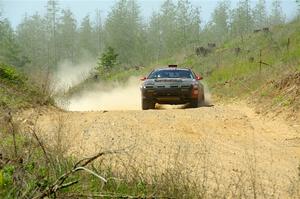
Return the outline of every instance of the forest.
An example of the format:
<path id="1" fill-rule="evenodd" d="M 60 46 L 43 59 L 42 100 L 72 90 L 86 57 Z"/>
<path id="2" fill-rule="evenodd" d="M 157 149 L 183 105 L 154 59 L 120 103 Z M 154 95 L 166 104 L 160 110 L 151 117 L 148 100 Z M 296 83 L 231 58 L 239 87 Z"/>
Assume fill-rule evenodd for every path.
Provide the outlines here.
<path id="1" fill-rule="evenodd" d="M 118 0 L 113 6 L 104 20 L 101 16 L 100 8 L 97 7 L 95 19 L 87 15 L 81 21 L 77 21 L 71 10 L 61 8 L 58 0 L 48 0 L 46 7 L 47 12 L 44 16 L 38 13 L 31 16 L 25 15 L 22 21 L 16 28 L 12 27 L 8 19 L 4 18 L 0 12 L 1 21 L 0 26 L 0 62 L 6 63 L 22 69 L 30 73 L 39 70 L 55 71 L 60 62 L 67 60 L 75 64 L 86 57 L 97 60 L 108 49 L 113 50 L 117 58 L 115 66 L 120 69 L 138 66 L 144 66 L 151 63 L 156 63 L 163 59 L 186 50 L 194 49 L 209 42 L 219 44 L 227 40 L 238 37 L 242 39 L 245 34 L 264 28 L 285 23 L 286 19 L 282 9 L 280 0 L 274 0 L 271 7 L 267 9 L 266 0 L 258 0 L 255 6 L 250 6 L 250 0 L 239 0 L 236 7 L 232 8 L 228 0 L 221 0 L 211 15 L 211 20 L 204 24 L 201 18 L 201 8 L 193 6 L 189 0 L 165 0 L 158 11 L 154 11 L 151 17 L 147 21 L 141 14 L 141 10 L 137 1 L 133 0 Z M 98 69 L 104 67 L 99 64 Z"/>
<path id="2" fill-rule="evenodd" d="M 31 15 L 25 14 L 21 22 L 16 26 L 5 15 L 5 1 L 0 0 L 0 198 L 188 198 L 255 198 L 300 198 L 300 150 L 300 0 L 289 0 L 299 9 L 293 13 L 293 18 L 285 16 L 283 0 L 219 0 L 208 22 L 203 16 L 202 7 L 196 7 L 192 0 L 161 0 L 161 7 L 146 19 L 139 0 L 116 0 L 105 18 L 100 7 L 95 7 L 95 15 L 87 15 L 80 21 L 74 10 L 62 8 L 60 0 L 45 0 L 45 10 Z M 199 82 L 204 85 L 205 103 L 200 107 L 177 106 L 156 104 L 155 110 L 142 111 L 139 76 L 148 74 L 155 67 L 172 64 L 190 68 L 204 79 Z M 62 82 L 55 82 L 56 72 L 71 83 L 63 92 L 51 88 Z M 88 74 L 82 78 L 81 72 L 81 68 L 87 68 Z M 194 90 L 196 84 L 192 84 L 189 89 Z"/>

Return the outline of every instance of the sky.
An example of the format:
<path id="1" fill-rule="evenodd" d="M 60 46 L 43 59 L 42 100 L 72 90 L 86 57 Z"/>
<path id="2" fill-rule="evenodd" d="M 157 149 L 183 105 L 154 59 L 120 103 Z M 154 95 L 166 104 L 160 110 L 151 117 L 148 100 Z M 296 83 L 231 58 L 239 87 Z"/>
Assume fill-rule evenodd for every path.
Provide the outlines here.
<path id="1" fill-rule="evenodd" d="M 41 14 L 45 14 L 46 8 L 47 0 L 0 0 L 2 7 L 4 17 L 8 18 L 14 28 L 21 22 L 25 15 L 26 12 L 28 16 L 29 15 L 33 15 L 37 12 Z M 78 22 L 80 22 L 83 17 L 89 14 L 91 18 L 95 17 L 95 12 L 97 9 L 101 11 L 101 15 L 104 20 L 105 18 L 116 1 L 117 0 L 58 0 L 59 6 L 60 8 L 64 9 L 68 8 L 72 10 Z M 195 7 L 199 7 L 201 11 L 201 17 L 204 24 L 210 20 L 211 14 L 217 4 L 217 0 L 189 0 Z M 151 15 L 153 11 L 157 11 L 160 7 L 164 0 L 136 0 L 140 6 L 142 14 L 144 20 L 148 20 Z M 297 12 L 297 8 L 294 0 L 282 0 L 282 7 L 287 19 L 291 19 L 295 16 Z M 230 0 L 231 6 L 235 6 L 238 0 Z M 267 0 L 267 5 L 269 8 L 273 0 Z M 257 0 L 251 0 L 251 6 L 254 6 Z"/>

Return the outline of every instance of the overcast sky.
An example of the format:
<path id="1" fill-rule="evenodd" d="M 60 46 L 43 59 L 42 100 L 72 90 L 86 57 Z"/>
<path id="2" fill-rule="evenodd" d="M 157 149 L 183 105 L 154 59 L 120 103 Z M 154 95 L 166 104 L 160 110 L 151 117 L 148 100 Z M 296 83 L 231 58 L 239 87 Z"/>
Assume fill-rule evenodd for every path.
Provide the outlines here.
<path id="1" fill-rule="evenodd" d="M 45 14 L 46 9 L 45 8 L 47 0 L 2 0 L 2 4 L 4 15 L 4 17 L 8 18 L 11 23 L 15 27 L 20 23 L 25 14 L 32 15 L 38 12 L 41 14 Z M 89 14 L 92 19 L 95 15 L 95 10 L 98 9 L 102 12 L 102 17 L 105 18 L 116 0 L 58 0 L 59 7 L 63 9 L 67 8 L 71 9 L 74 14 L 78 22 L 86 15 Z M 201 17 L 203 22 L 206 23 L 210 18 L 211 14 L 217 3 L 217 0 L 190 0 L 194 6 L 199 7 L 201 11 Z M 164 0 L 137 0 L 141 8 L 143 18 L 147 20 L 153 11 L 158 10 L 163 1 Z M 293 18 L 296 14 L 297 10 L 295 0 L 282 0 L 282 7 L 284 12 L 288 19 Z M 231 0 L 231 5 L 234 7 L 236 4 L 237 0 Z M 273 0 L 267 0 L 268 8 L 271 4 Z M 252 6 L 256 5 L 255 4 L 256 0 L 252 0 Z"/>

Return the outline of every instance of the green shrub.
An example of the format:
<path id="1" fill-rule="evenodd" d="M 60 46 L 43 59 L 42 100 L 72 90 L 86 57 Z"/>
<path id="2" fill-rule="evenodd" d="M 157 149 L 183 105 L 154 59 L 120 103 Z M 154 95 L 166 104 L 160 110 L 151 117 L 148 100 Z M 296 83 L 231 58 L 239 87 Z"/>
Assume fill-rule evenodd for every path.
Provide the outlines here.
<path id="1" fill-rule="evenodd" d="M 0 64 L 0 78 L 5 79 L 9 81 L 18 82 L 23 82 L 22 79 L 21 75 L 12 67 L 8 66 L 4 64 Z"/>
<path id="2" fill-rule="evenodd" d="M 114 67 L 117 63 L 117 61 L 118 53 L 117 55 L 112 47 L 108 47 L 106 51 L 103 53 L 99 59 L 99 60 L 98 64 L 97 69 L 101 75 L 103 75 L 110 72 Z"/>

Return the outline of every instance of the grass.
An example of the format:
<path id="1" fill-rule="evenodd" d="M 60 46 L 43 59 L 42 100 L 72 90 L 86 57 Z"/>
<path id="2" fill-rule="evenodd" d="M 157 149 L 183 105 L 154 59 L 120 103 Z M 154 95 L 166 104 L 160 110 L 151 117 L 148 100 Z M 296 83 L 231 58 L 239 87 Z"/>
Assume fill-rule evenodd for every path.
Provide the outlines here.
<path id="1" fill-rule="evenodd" d="M 269 33 L 251 33 L 245 36 L 243 42 L 239 39 L 230 40 L 218 45 L 214 52 L 205 57 L 197 57 L 192 51 L 184 60 L 180 62 L 180 65 L 186 65 L 190 66 L 196 71 L 203 75 L 212 93 L 220 99 L 229 99 L 236 98 L 253 100 L 259 102 L 258 105 L 264 102 L 268 104 L 280 104 L 281 107 L 291 107 L 297 109 L 298 105 L 297 100 L 290 100 L 290 98 L 295 98 L 295 96 L 286 96 L 286 93 L 277 89 L 275 85 L 287 76 L 299 73 L 300 57 L 300 24 L 299 19 L 293 21 L 288 24 L 271 28 Z M 235 54 L 234 49 L 238 47 L 242 49 L 238 56 Z M 277 98 L 277 102 L 275 103 L 270 98 Z M 259 64 L 260 60 L 267 64 Z M 260 100 L 254 100 L 259 96 Z M 287 45 L 289 39 L 291 44 Z M 251 57 L 254 61 L 249 60 Z"/>
<path id="2" fill-rule="evenodd" d="M 243 42 L 239 40 L 227 41 L 206 57 L 197 57 L 192 50 L 185 56 L 175 56 L 139 70 L 131 69 L 121 72 L 117 70 L 106 76 L 106 81 L 124 81 L 130 77 L 149 73 L 154 66 L 163 65 L 176 62 L 181 65 L 187 65 L 203 75 L 215 94 L 225 99 L 237 97 L 257 97 L 270 100 L 273 106 L 294 107 L 300 101 L 289 91 L 289 87 L 279 88 L 286 81 L 293 81 L 294 74 L 300 71 L 300 33 L 299 21 L 295 21 L 283 27 L 275 27 L 270 34 L 249 34 Z M 180 157 L 170 158 L 169 166 L 162 171 L 158 164 L 150 174 L 147 170 L 147 165 L 139 167 L 126 161 L 111 162 L 110 155 L 101 156 L 98 160 L 85 167 L 107 179 L 106 184 L 96 176 L 84 171 L 72 173 L 64 183 L 74 182 L 74 185 L 65 187 L 48 194 L 49 198 L 86 198 L 90 197 L 111 198 L 130 198 L 236 198 L 279 198 L 280 194 L 275 189 L 270 192 L 268 187 L 264 187 L 264 180 L 260 176 L 263 171 L 257 171 L 255 164 L 250 158 L 247 171 L 233 172 L 230 179 L 224 178 L 222 170 L 218 170 L 211 166 L 215 162 L 207 162 L 209 154 L 207 150 L 199 149 L 201 165 L 193 170 L 176 160 Z M 67 156 L 64 141 L 64 122 L 58 115 L 56 139 L 52 145 L 45 145 L 44 140 L 39 137 L 39 132 L 35 125 L 23 132 L 18 128 L 20 124 L 8 113 L 18 109 L 47 104 L 51 102 L 51 98 L 34 85 L 14 68 L 1 63 L 0 68 L 0 106 L 7 108 L 1 112 L 0 135 L 0 198 L 31 198 L 38 197 L 49 190 L 59 177 L 71 171 L 79 158 Z M 292 198 L 299 198 L 300 170 L 299 175 L 292 179 L 288 196 Z M 261 71 L 258 62 L 260 49 L 264 49 L 262 59 L 271 66 L 263 65 Z M 245 49 L 239 56 L 235 56 L 233 50 L 236 46 Z M 288 37 L 293 41 L 288 51 L 285 45 Z M 87 85 L 82 84 L 72 91 L 76 92 Z M 254 57 L 254 62 L 249 62 L 249 57 Z M 87 83 L 91 84 L 95 81 L 90 78 Z M 185 156 L 184 152 L 180 152 L 177 156 Z M 121 156 L 125 156 L 120 154 L 115 154 L 114 157 Z M 276 182 L 271 186 L 276 187 Z"/>
<path id="3" fill-rule="evenodd" d="M 200 164 L 192 166 L 184 162 L 188 152 L 185 147 L 177 146 L 177 153 L 168 160 L 166 168 L 156 164 L 149 171 L 149 166 L 130 156 L 131 148 L 126 148 L 115 151 L 106 151 L 94 161 L 87 164 L 82 163 L 77 164 L 78 158 L 67 156 L 64 150 L 59 150 L 59 144 L 64 144 L 64 138 L 57 143 L 55 141 L 50 145 L 45 144 L 36 126 L 32 126 L 27 132 L 15 131 L 16 142 L 14 142 L 12 127 L 18 126 L 18 122 L 14 119 L 4 128 L 8 130 L 0 134 L 0 149 L 1 153 L 0 164 L 0 198 L 41 198 L 45 197 L 50 198 L 172 198 L 263 198 L 299 197 L 299 176 L 292 179 L 288 190 L 277 190 L 277 181 L 265 181 L 268 177 L 263 170 L 258 169 L 256 165 L 255 153 L 246 153 L 244 161 L 245 165 L 237 171 L 232 171 L 229 176 L 210 157 L 210 146 L 206 146 L 207 141 L 203 140 L 196 155 Z M 92 174 L 83 170 L 67 174 L 79 165 L 95 173 Z M 56 182 L 64 175 L 69 175 L 62 184 Z M 57 126 L 64 126 L 64 120 L 57 118 Z M 57 128 L 56 134 L 66 133 L 64 128 Z M 13 153 L 14 143 L 17 147 L 17 154 Z M 102 176 L 107 182 L 100 179 L 95 174 Z M 70 183 L 75 183 L 71 186 L 66 186 Z M 58 188 L 63 184 L 65 188 Z"/>
<path id="4" fill-rule="evenodd" d="M 148 74 L 154 68 L 172 63 L 176 63 L 182 66 L 190 67 L 198 73 L 202 74 L 209 87 L 213 94 L 223 99 L 239 97 L 249 97 L 253 96 L 253 92 L 259 91 L 268 82 L 274 80 L 280 80 L 287 73 L 293 73 L 300 70 L 300 26 L 299 18 L 287 24 L 270 28 L 270 32 L 249 33 L 248 35 L 245 35 L 243 41 L 239 38 L 230 39 L 223 43 L 217 44 L 217 48 L 211 53 L 206 56 L 196 56 L 194 50 L 191 48 L 171 57 L 149 65 L 137 71 L 133 68 L 129 68 L 125 70 L 114 70 L 103 79 L 105 81 L 114 81 L 123 82 L 133 76 L 139 76 Z M 72 93 L 80 92 L 84 88 L 95 81 L 90 79 L 73 89 Z M 241 52 L 236 56 L 234 48 L 241 48 Z M 259 64 L 260 60 L 267 64 Z M 288 46 L 288 40 L 290 41 Z"/>
<path id="5" fill-rule="evenodd" d="M 26 108 L 41 105 L 53 104 L 54 103 L 51 99 L 49 95 L 41 90 L 38 86 L 26 78 L 26 76 L 16 70 L 16 68 L 0 63 L 0 107 L 10 107 L 11 109 L 15 109 Z"/>

